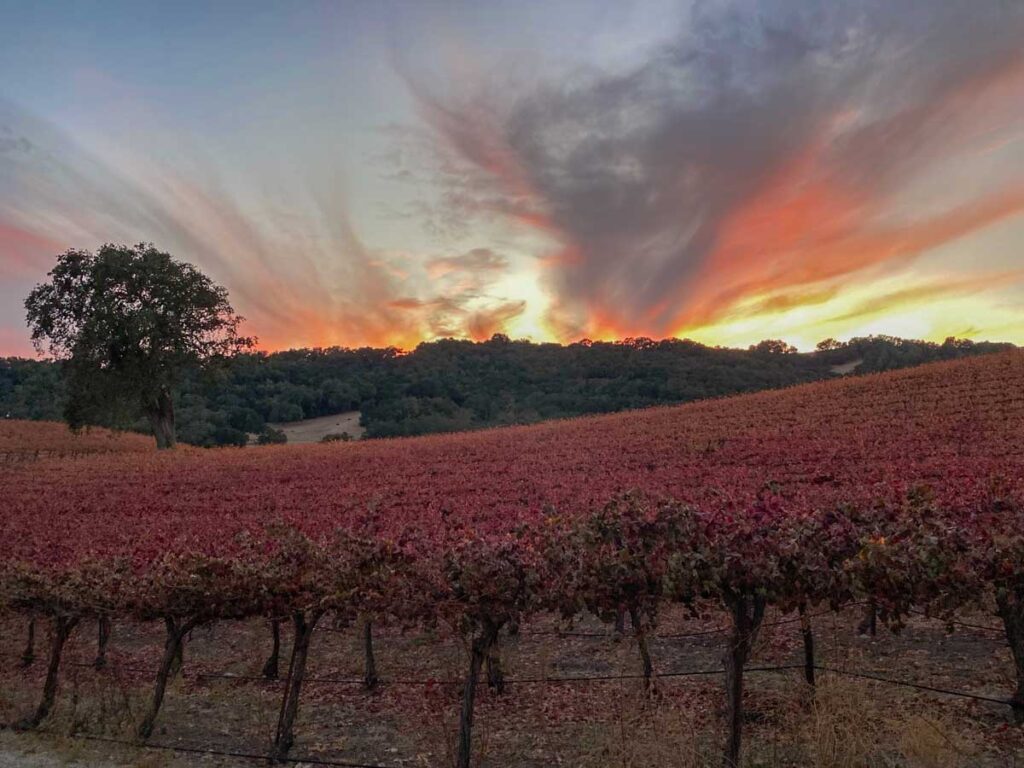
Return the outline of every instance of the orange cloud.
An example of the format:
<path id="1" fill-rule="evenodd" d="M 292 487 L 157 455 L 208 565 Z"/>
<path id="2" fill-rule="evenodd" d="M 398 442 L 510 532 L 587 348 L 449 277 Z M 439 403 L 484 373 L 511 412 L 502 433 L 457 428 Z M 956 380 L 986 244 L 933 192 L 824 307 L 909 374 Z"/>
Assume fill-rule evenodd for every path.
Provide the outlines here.
<path id="1" fill-rule="evenodd" d="M 936 14 L 926 4 L 876 4 L 866 13 L 840 3 L 813 17 L 770 9 L 756 19 L 735 11 L 744 3 L 727 1 L 696 6 L 685 31 L 628 69 L 588 67 L 556 82 L 518 82 L 503 88 L 500 73 L 476 89 L 455 78 L 450 89 L 427 89 L 420 77 L 430 66 L 404 73 L 426 126 L 393 130 L 402 144 L 395 176 L 426 184 L 430 198 L 409 208 L 442 243 L 440 254 L 395 244 L 391 251 L 375 250 L 360 239 L 334 178 L 318 186 L 320 167 L 292 167 L 280 187 L 298 194 L 260 197 L 275 177 L 232 196 L 246 179 L 218 179 L 216 159 L 203 169 L 202 182 L 116 150 L 101 160 L 52 130 L 14 115 L 6 141 L 0 143 L 0 269 L 6 277 L 41 277 L 46 260 L 68 245 L 91 248 L 106 240 L 148 240 L 200 266 L 225 286 L 265 349 L 304 345 L 412 345 L 439 336 L 485 338 L 506 328 L 561 340 L 701 333 L 728 324 L 731 341 L 762 331 L 758 319 L 815 315 L 818 323 L 852 322 L 885 311 L 969 294 L 1010 278 L 994 268 L 938 288 L 926 273 L 895 289 L 884 280 L 921 267 L 914 260 L 1024 212 L 1024 187 L 1012 165 L 984 177 L 980 172 L 1013 155 L 1024 118 L 1024 15 L 996 12 L 999 3 L 955 4 Z M 973 182 L 947 191 L 943 209 L 921 187 L 953 165 Z M 22 289 L 11 280 L 0 323 L 21 322 L 9 299 Z M 879 285 L 877 300 L 864 300 L 865 284 Z M 963 264 L 976 257 L 963 248 Z"/>
<path id="2" fill-rule="evenodd" d="M 939 175 L 949 162 L 993 151 L 1005 134 L 1019 135 L 1024 90 L 1024 50 L 1019 45 L 1023 16 L 992 7 L 958 7 L 943 15 L 879 7 L 867 15 L 840 10 L 817 21 L 790 16 L 735 34 L 736 16 L 728 4 L 691 19 L 701 33 L 721 42 L 713 50 L 674 41 L 627 73 L 582 75 L 570 83 L 539 83 L 524 96 L 521 88 L 492 88 L 447 104 L 412 82 L 422 113 L 447 149 L 470 169 L 452 175 L 449 202 L 467 218 L 486 210 L 530 227 L 558 243 L 536 261 L 548 296 L 547 327 L 560 340 L 688 333 L 731 319 L 846 305 L 835 301 L 853 285 L 891 275 L 915 259 L 1017 215 L 1024 209 L 1024 184 L 993 179 L 979 190 L 964 186 L 963 196 L 935 214 L 935 201 L 916 204 L 907 192 L 927 174 Z M 895 292 L 889 300 L 913 302 L 914 296 Z"/>
<path id="3" fill-rule="evenodd" d="M 686 308 L 674 317 L 673 326 L 682 329 L 700 327 L 729 314 L 735 305 L 747 297 L 823 283 L 876 265 L 900 263 L 1024 211 L 1024 186 L 1005 188 L 937 215 L 899 225 L 882 225 L 873 223 L 884 213 L 884 201 L 874 200 L 835 179 L 817 178 L 819 152 L 816 148 L 765 184 L 761 192 L 723 221 L 717 243 L 695 280 L 687 288 Z"/>
<path id="4" fill-rule="evenodd" d="M 502 332 L 507 324 L 525 311 L 526 307 L 526 301 L 509 301 L 493 307 L 481 309 L 472 313 L 467 322 L 467 328 L 471 339 L 478 341 L 487 340 L 496 333 Z"/>

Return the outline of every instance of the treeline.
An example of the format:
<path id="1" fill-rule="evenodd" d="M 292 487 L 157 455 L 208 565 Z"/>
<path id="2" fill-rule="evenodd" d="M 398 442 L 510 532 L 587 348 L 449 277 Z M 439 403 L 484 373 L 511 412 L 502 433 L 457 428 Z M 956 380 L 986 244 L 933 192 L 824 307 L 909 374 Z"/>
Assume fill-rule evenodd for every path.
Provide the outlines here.
<path id="1" fill-rule="evenodd" d="M 445 340 L 422 344 L 406 355 L 395 349 L 305 349 L 241 355 L 231 359 L 216 378 L 188 376 L 178 396 L 177 419 L 180 440 L 202 446 L 246 444 L 249 434 L 264 432 L 268 423 L 288 422 L 359 409 L 368 438 L 455 431 L 675 403 L 791 385 L 834 377 L 837 365 L 864 374 L 1007 349 L 1014 345 L 950 339 L 941 344 L 882 336 L 856 338 L 847 342 L 823 341 L 814 353 L 799 353 L 781 341 L 769 340 L 744 350 L 710 347 L 689 340 L 632 338 L 616 342 L 582 341 L 568 345 L 538 344 L 497 335 L 485 342 Z M 65 396 L 58 364 L 8 357 L 0 360 L 0 414 L 5 418 L 61 420 Z M 127 424 L 107 425 L 149 431 L 143 420 Z"/>

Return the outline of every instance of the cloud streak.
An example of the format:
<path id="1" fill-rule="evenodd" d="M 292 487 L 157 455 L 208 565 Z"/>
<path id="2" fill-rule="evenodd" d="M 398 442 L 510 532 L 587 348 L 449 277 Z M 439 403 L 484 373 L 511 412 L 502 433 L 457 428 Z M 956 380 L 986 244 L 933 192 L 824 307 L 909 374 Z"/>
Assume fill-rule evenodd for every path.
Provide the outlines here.
<path id="1" fill-rule="evenodd" d="M 70 247 L 94 248 L 106 241 L 152 241 L 175 256 L 196 263 L 229 288 L 235 306 L 249 321 L 248 331 L 259 336 L 262 348 L 273 349 L 294 346 L 362 345 L 412 347 L 424 339 L 450 335 L 465 337 L 503 329 L 503 319 L 515 316 L 504 299 L 486 296 L 485 291 L 508 266 L 507 258 L 488 248 L 478 248 L 455 254 L 404 254 L 397 264 L 362 241 L 349 218 L 348 206 L 337 186 L 306 187 L 308 203 L 301 210 L 282 212 L 269 202 L 246 205 L 222 186 L 212 170 L 203 181 L 132 157 L 108 161 L 76 144 L 54 127 L 0 101 L 0 275 L 0 292 L 5 308 L 0 324 L 21 325 L 21 301 L 31 284 L 42 279 L 56 255 Z M 27 342 L 13 349 L 27 351 Z"/>
<path id="2" fill-rule="evenodd" d="M 485 87 L 454 100 L 407 72 L 408 85 L 444 148 L 460 161 L 445 177 L 448 203 L 464 218 L 499 214 L 550 237 L 556 244 L 542 262 L 551 302 L 548 321 L 560 335 L 669 335 L 714 324 L 752 301 L 776 302 L 804 294 L 814 300 L 872 269 L 897 269 L 927 252 L 1024 212 L 1024 185 L 1006 179 L 940 206 L 919 204 L 907 190 L 916 178 L 1019 127 L 1023 116 L 1004 105 L 1024 102 L 1024 13 L 1019 6 L 991 0 L 983 2 L 822 2 L 701 3 L 675 41 L 652 51 L 646 62 L 626 73 L 585 72 L 564 82 L 508 86 L 484 78 Z"/>
<path id="3" fill-rule="evenodd" d="M 928 303 L 947 297 L 953 296 L 964 297 L 984 290 L 995 284 L 1007 284 L 1018 283 L 1024 279 L 1024 270 L 957 278 L 890 291 L 860 302 L 844 314 L 833 317 L 832 321 L 837 323 L 876 316 L 884 313 L 893 306 L 902 307 L 909 305 Z"/>
<path id="4" fill-rule="evenodd" d="M 20 101 L 0 103 L 0 349 L 29 352 L 20 302 L 64 248 L 146 240 L 196 264 L 224 286 L 266 348 L 336 344 L 410 347 L 438 336 L 481 338 L 503 332 L 539 340 L 684 335 L 712 343 L 746 344 L 774 335 L 809 346 L 824 336 L 878 331 L 937 335 L 954 328 L 992 329 L 1024 342 L 1024 287 L 1006 277 L 1018 264 L 1024 213 L 1024 4 L 1000 0 L 682 0 L 679 8 L 594 14 L 605 0 L 539 4 L 521 24 L 496 24 L 494 13 L 445 15 L 426 7 L 396 27 L 386 6 L 372 3 L 346 14 L 346 32 L 360 29 L 357 46 L 313 45 L 328 22 L 282 7 L 259 39 L 201 40 L 187 24 L 174 73 L 166 71 L 150 25 L 138 31 L 134 56 L 111 56 L 88 27 L 35 24 L 39 39 L 68 38 L 69 59 L 31 65 L 36 43 L 8 55 L 15 68 L 0 88 Z M 562 35 L 537 34 L 539 25 L 590 41 L 567 50 Z M 288 67 L 266 59 L 266 40 L 281 45 Z M 195 18 L 225 24 L 233 17 L 199 10 Z M 279 37 L 286 19 L 297 35 Z M 19 84 L 38 83 L 39 98 Z M 207 58 L 190 58 L 204 44 Z"/>

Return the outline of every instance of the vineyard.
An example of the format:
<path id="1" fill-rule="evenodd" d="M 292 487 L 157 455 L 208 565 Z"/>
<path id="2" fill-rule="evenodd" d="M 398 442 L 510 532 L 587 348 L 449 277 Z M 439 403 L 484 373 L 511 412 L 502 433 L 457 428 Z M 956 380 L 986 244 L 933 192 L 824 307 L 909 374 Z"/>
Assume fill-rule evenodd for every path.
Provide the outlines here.
<path id="1" fill-rule="evenodd" d="M 954 690 L 1005 708 L 1009 720 L 1024 719 L 1024 356 L 1017 352 L 682 406 L 448 436 L 250 450 L 77 452 L 49 446 L 60 455 L 0 464 L 0 598 L 5 616 L 5 649 L 10 657 L 33 657 L 38 626 L 50 629 L 36 701 L 13 726 L 41 728 L 57 702 L 64 649 L 88 627 L 97 626 L 97 665 L 102 667 L 113 627 L 129 625 L 162 635 L 136 663 L 150 670 L 151 692 L 129 728 L 140 741 L 154 734 L 173 679 L 190 673 L 184 648 L 197 631 L 248 632 L 263 626 L 266 677 L 282 677 L 267 756 L 285 762 L 302 736 L 300 704 L 317 685 L 314 638 L 349 633 L 362 671 L 357 682 L 369 690 L 400 679 L 383 662 L 402 663 L 401 675 L 436 696 L 438 669 L 417 674 L 381 645 L 411 636 L 459 644 L 461 672 L 442 681 L 459 699 L 447 755 L 458 768 L 468 768 L 481 754 L 474 721 L 481 686 L 513 702 L 522 688 L 551 682 L 548 676 L 505 675 L 505 651 L 514 644 L 522 654 L 530 634 L 623 636 L 639 667 L 632 684 L 642 701 L 674 700 L 669 681 L 685 671 L 659 667 L 665 626 L 714 644 L 716 663 L 700 669 L 722 693 L 718 764 L 740 766 L 748 676 L 788 671 L 810 690 L 824 671 L 818 625 L 840 615 L 900 631 L 906 624 L 967 622 L 1002 631 L 1010 689 L 1000 695 Z M 767 669 L 752 659 L 780 625 L 797 629 L 800 662 Z"/>
<path id="2" fill-rule="evenodd" d="M 120 433 L 101 428 L 93 428 L 76 433 L 71 432 L 64 423 L 17 420 L 0 420 L 0 463 L 11 461 L 32 460 L 40 458 L 67 458 L 90 454 L 133 452 L 149 453 L 153 451 L 152 440 L 145 436 L 137 433 L 124 432 Z"/>

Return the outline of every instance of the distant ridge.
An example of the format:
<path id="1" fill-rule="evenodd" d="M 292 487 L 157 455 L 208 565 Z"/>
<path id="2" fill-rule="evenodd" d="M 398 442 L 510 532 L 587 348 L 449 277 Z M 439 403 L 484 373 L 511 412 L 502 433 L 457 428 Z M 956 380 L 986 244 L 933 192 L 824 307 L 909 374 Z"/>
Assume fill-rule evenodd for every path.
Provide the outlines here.
<path id="1" fill-rule="evenodd" d="M 367 438 L 454 432 L 706 399 L 829 379 L 839 375 L 863 374 L 1006 350 L 1014 345 L 951 339 L 941 344 L 882 336 L 863 337 L 845 342 L 825 340 L 814 353 L 799 353 L 780 340 L 767 340 L 746 350 L 708 347 L 689 340 L 632 338 L 616 342 L 583 341 L 567 345 L 530 343 L 497 335 L 485 342 L 445 340 L 423 344 L 407 354 L 394 349 L 303 349 L 241 356 L 231 361 L 223 377 L 211 382 L 189 377 L 181 389 L 176 409 L 179 440 L 198 446 L 243 445 L 266 428 L 357 411 Z M 58 366 L 48 362 L 0 358 L 0 414 L 11 418 L 61 420 L 64 389 Z M 145 421 L 116 425 L 146 432 Z"/>

